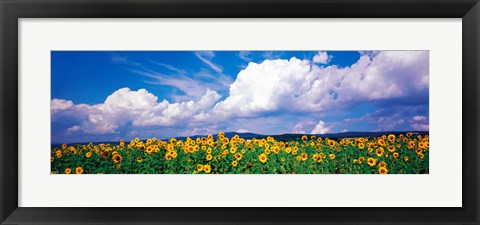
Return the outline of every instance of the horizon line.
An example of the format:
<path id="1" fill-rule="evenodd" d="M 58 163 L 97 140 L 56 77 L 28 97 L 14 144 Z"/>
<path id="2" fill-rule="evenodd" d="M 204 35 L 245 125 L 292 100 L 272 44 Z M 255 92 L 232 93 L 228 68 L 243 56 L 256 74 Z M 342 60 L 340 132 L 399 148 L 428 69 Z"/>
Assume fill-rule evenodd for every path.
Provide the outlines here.
<path id="1" fill-rule="evenodd" d="M 427 131 L 410 130 L 408 131 L 349 131 L 333 133 L 317 134 L 295 133 L 269 134 L 271 135 L 262 134 L 251 132 L 244 132 L 240 133 L 240 132 L 233 131 L 223 132 L 226 134 L 227 133 L 244 134 L 252 134 L 260 136 L 270 136 L 293 135 L 304 135 L 311 136 L 316 135 L 314 136 L 329 135 L 333 135 L 349 133 L 406 133 L 410 132 L 415 133 L 429 133 L 429 130 Z M 108 141 L 88 141 L 84 142 L 80 141 L 79 142 L 61 143 L 55 143 L 51 142 L 51 146 L 53 145 L 72 144 L 97 143 L 104 143 L 119 142 L 119 140 L 110 140 Z M 196 137 L 207 136 L 210 134 L 200 134 L 196 135 L 184 136 L 180 136 L 165 138 L 156 138 L 159 140 L 168 140 L 172 138 L 189 138 Z M 213 134 L 212 132 L 212 135 L 216 136 L 221 132 L 216 132 L 218 133 Z M 140 139 L 142 140 L 146 140 L 151 138 L 144 138 L 146 139 Z M 153 138 L 155 137 L 150 137 Z"/>

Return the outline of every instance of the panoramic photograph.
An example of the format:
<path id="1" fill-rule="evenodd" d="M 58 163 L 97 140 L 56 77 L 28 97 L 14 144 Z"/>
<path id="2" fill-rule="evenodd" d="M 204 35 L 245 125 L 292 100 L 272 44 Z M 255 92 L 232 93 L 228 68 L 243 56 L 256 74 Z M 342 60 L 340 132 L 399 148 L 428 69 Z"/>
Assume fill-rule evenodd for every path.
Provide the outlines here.
<path id="1" fill-rule="evenodd" d="M 51 174 L 329 174 L 429 174 L 429 51 L 313 51 L 51 51 Z"/>

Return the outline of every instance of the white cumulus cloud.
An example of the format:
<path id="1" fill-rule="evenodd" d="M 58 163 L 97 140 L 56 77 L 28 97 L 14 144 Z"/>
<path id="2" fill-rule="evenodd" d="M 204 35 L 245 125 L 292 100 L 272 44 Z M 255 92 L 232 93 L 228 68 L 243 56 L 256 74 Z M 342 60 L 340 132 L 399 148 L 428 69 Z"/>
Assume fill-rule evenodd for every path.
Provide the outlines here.
<path id="1" fill-rule="evenodd" d="M 313 61 L 315 63 L 323 64 L 327 64 L 330 58 L 327 53 L 328 52 L 325 52 L 319 51 L 317 55 L 314 56 Z"/>
<path id="2" fill-rule="evenodd" d="M 412 128 L 418 131 L 428 131 L 429 129 L 429 122 L 427 117 L 426 116 L 422 116 L 418 115 L 412 118 L 412 121 L 410 125 Z"/>
<path id="3" fill-rule="evenodd" d="M 51 111 L 54 112 L 61 110 L 69 109 L 70 108 L 74 105 L 72 101 L 65 100 L 61 99 L 54 99 L 52 100 L 51 101 Z"/>
<path id="4" fill-rule="evenodd" d="M 417 131 L 428 131 L 429 129 L 429 124 L 423 124 L 413 123 L 415 124 L 411 124 L 411 127 Z"/>
<path id="5" fill-rule="evenodd" d="M 251 132 L 251 131 L 244 129 L 239 129 L 235 132 L 240 133 L 247 133 Z"/>
<path id="6" fill-rule="evenodd" d="M 266 60 L 259 64 L 251 62 L 244 70 L 240 71 L 234 82 L 230 85 L 228 98 L 216 104 L 213 111 L 196 119 L 200 119 L 212 116 L 219 118 L 240 117 L 254 117 L 261 113 L 276 112 L 280 113 L 297 112 L 323 112 L 348 106 L 361 102 L 370 102 L 395 99 L 417 100 L 422 97 L 428 100 L 428 82 L 429 78 L 428 57 L 428 51 L 381 51 L 362 55 L 358 61 L 349 67 L 341 68 L 335 65 L 324 67 L 318 66 L 308 60 L 301 60 L 294 57 L 288 60 L 280 59 Z"/>
<path id="7" fill-rule="evenodd" d="M 308 88 L 308 75 L 310 71 L 310 62 L 307 60 L 301 60 L 294 58 L 288 60 L 266 60 L 260 64 L 250 62 L 245 69 L 239 72 L 235 81 L 230 86 L 230 94 L 226 99 L 215 106 L 214 112 L 225 115 L 235 114 L 238 116 L 249 116 L 258 112 L 265 112 L 277 110 L 284 108 L 290 107 L 291 95 L 297 93 L 301 93 L 303 90 Z"/>
<path id="8" fill-rule="evenodd" d="M 188 129 L 184 131 L 179 133 L 180 136 L 194 136 L 198 135 L 215 134 L 219 132 L 219 131 L 216 125 L 212 125 L 214 126 L 202 127 L 196 127 L 192 129 Z"/>
<path id="9" fill-rule="evenodd" d="M 209 110 L 221 97 L 217 92 L 208 89 L 199 101 L 189 101 L 174 103 L 169 103 L 166 99 L 158 103 L 158 97 L 141 88 L 137 91 L 133 91 L 128 88 L 122 88 L 109 95 L 104 103 L 95 105 L 84 105 L 86 104 L 74 105 L 68 101 L 56 99 L 52 100 L 52 109 L 59 113 L 63 110 L 67 110 L 74 111 L 79 117 L 83 116 L 87 118 L 79 125 L 69 128 L 70 131 L 76 131 L 81 130 L 85 133 L 107 134 L 118 133 L 120 128 L 130 125 L 136 127 L 159 126 L 169 126 L 178 124 L 187 121 L 195 114 Z"/>
<path id="10" fill-rule="evenodd" d="M 76 125 L 74 126 L 73 126 L 67 129 L 67 132 L 75 132 L 80 130 L 80 126 Z"/>
<path id="11" fill-rule="evenodd" d="M 331 126 L 329 127 L 326 126 L 325 122 L 320 120 L 313 130 L 312 129 L 311 134 L 325 134 L 329 132 L 332 127 Z"/>
<path id="12" fill-rule="evenodd" d="M 301 123 L 299 123 L 295 125 L 292 131 L 292 133 L 297 134 L 304 134 L 306 133 L 303 127 L 303 124 Z"/>
<path id="13" fill-rule="evenodd" d="M 419 115 L 413 117 L 414 122 L 415 121 L 425 121 L 426 119 L 426 117 L 424 116 L 417 116 Z"/>

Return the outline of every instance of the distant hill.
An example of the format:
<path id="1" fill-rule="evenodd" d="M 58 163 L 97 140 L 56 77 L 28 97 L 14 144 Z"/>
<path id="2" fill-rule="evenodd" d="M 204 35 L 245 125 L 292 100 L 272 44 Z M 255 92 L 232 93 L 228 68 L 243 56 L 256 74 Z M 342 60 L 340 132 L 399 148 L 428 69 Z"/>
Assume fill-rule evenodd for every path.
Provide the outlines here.
<path id="1" fill-rule="evenodd" d="M 344 132 L 340 133 L 320 134 L 291 134 L 269 135 L 265 135 L 250 133 L 239 133 L 233 132 L 225 133 L 225 137 L 233 137 L 234 135 L 238 135 L 245 139 L 260 138 L 264 138 L 270 136 L 277 140 L 286 141 L 295 139 L 300 138 L 304 135 L 310 136 L 314 135 L 317 137 L 336 139 L 346 138 L 367 137 L 378 137 L 384 135 L 393 134 L 398 135 L 407 133 L 408 131 L 404 132 L 391 132 Z M 418 131 L 410 131 L 414 134 L 418 134 L 425 135 L 429 132 Z"/>
<path id="2" fill-rule="evenodd" d="M 425 135 L 430 132 L 418 131 L 400 131 L 402 132 L 394 131 L 396 132 L 390 131 L 391 132 L 385 131 L 387 132 L 348 132 L 325 134 L 291 134 L 269 135 L 257 134 L 248 132 L 248 133 L 229 132 L 225 132 L 225 137 L 231 138 L 236 135 L 240 136 L 242 138 L 247 139 L 251 139 L 255 138 L 259 139 L 264 138 L 270 136 L 274 138 L 279 141 L 288 141 L 300 138 L 304 135 L 310 136 L 314 135 L 317 137 L 336 139 L 346 138 L 367 137 L 378 137 L 384 135 L 393 134 L 397 135 L 406 133 L 411 132 L 416 135 L 416 134 Z M 118 144 L 118 142 L 113 142 L 110 141 L 106 142 L 92 142 L 96 145 L 101 143 L 108 144 Z M 208 135 L 196 135 L 194 136 L 190 136 L 190 138 L 195 139 L 198 137 L 205 137 Z M 174 137 L 178 140 L 184 140 L 188 137 Z M 68 145 L 88 144 L 89 143 L 71 143 Z M 61 146 L 61 144 L 52 144 L 52 148 Z M 214 138 L 218 136 L 218 134 L 214 134 Z M 169 140 L 167 139 L 163 139 L 164 141 Z"/>
<path id="3" fill-rule="evenodd" d="M 225 132 L 225 137 L 231 138 L 236 135 L 240 136 L 241 138 L 248 139 L 263 137 L 267 137 L 269 135 L 264 135 L 252 133 L 247 132 L 247 133 L 229 132 Z M 194 136 L 188 136 L 192 139 L 195 139 L 199 137 L 205 137 L 208 135 L 196 135 Z M 180 140 L 184 140 L 188 137 L 175 137 L 175 139 Z M 215 138 L 219 135 L 217 134 L 213 134 Z M 163 139 L 166 140 L 168 139 Z"/>
<path id="4" fill-rule="evenodd" d="M 353 131 L 351 132 L 347 132 L 328 134 L 318 134 L 315 136 L 319 137 L 340 138 L 344 138 L 365 137 L 378 137 L 384 135 L 393 134 L 397 135 L 401 134 L 405 134 L 409 132 L 412 132 L 412 134 L 418 134 L 425 135 L 429 133 L 430 132 L 418 131 L 394 131 L 374 132 L 357 132 Z"/>

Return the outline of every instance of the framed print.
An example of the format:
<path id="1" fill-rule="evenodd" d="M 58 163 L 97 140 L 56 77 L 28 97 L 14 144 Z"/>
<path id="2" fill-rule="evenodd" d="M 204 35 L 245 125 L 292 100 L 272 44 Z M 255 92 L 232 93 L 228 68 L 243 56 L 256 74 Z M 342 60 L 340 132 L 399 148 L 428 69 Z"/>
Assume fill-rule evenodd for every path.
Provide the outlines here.
<path id="1" fill-rule="evenodd" d="M 1 115 L 0 120 L 1 200 L 0 217 L 3 224 L 122 224 L 202 224 L 206 223 L 229 224 L 305 223 L 314 224 L 478 224 L 478 197 L 479 1 L 305 1 L 159 1 L 11 1 L 1 1 Z"/>

